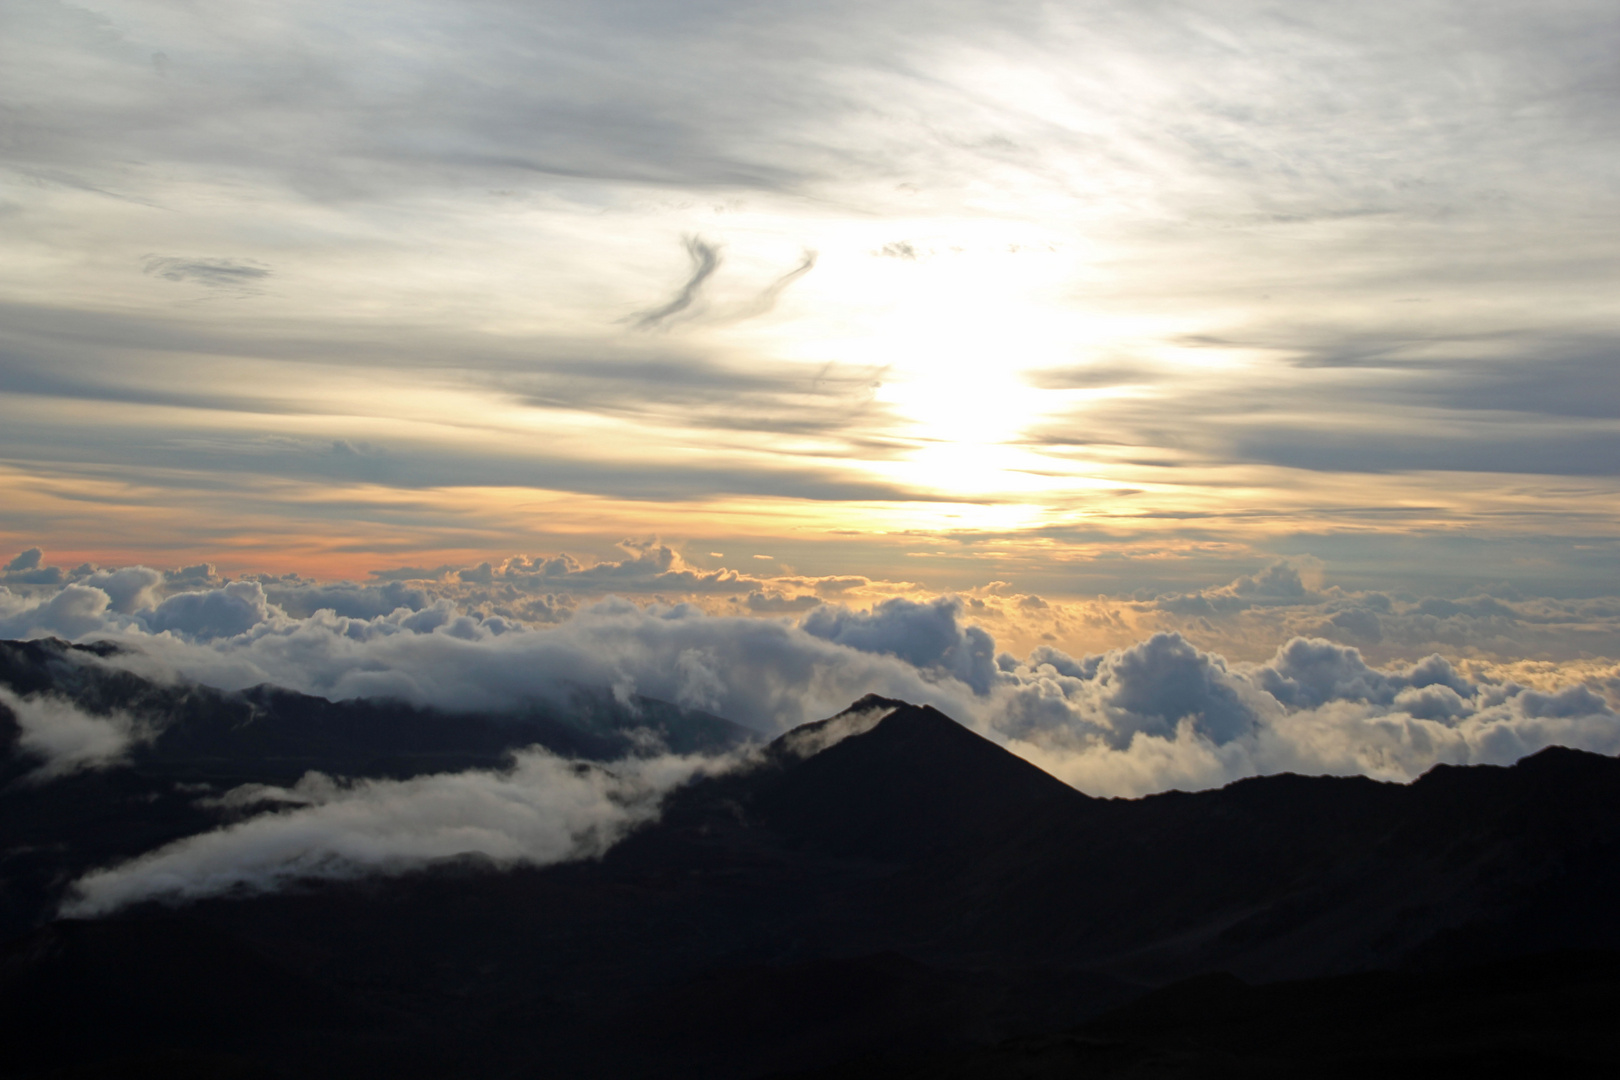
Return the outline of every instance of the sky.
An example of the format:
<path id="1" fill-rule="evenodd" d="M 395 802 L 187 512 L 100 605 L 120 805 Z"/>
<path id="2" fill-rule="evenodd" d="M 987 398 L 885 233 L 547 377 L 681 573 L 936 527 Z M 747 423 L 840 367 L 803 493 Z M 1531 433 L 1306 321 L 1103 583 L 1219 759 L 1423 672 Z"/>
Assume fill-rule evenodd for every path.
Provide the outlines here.
<path id="1" fill-rule="evenodd" d="M 1620 10 L 1613 2 L 1160 2 L 600 0 L 8 1 L 0 7 L 0 637 L 117 642 L 77 661 L 236 690 L 267 682 L 335 699 L 386 696 L 447 711 L 522 709 L 584 683 L 715 712 L 771 737 L 873 693 L 931 705 L 1089 794 L 1131 796 L 1286 771 L 1408 781 L 1439 764 L 1506 765 L 1551 744 L 1620 753 Z M 475 848 L 504 864 L 591 857 L 569 838 L 593 822 L 606 843 L 650 817 L 672 784 L 744 761 L 684 759 L 649 745 L 644 756 L 592 773 L 528 750 L 502 768 L 384 783 L 326 777 L 210 795 L 224 808 L 279 806 L 85 877 L 72 902 L 93 915 L 146 897 L 265 887 L 311 874 L 383 873 Z M 166 718 L 1 692 L 39 784 L 125 764 Z"/>
<path id="2" fill-rule="evenodd" d="M 1587 692 L 1609 725 L 1620 679 L 1620 10 L 1611 3 L 818 2 L 163 2 L 10 0 L 0 16 L 0 624 L 7 636 L 138 637 L 189 675 L 248 686 L 258 676 L 333 695 L 378 688 L 440 702 L 449 690 L 357 678 L 379 656 L 330 652 L 407 633 L 462 641 L 642 633 L 638 619 L 706 626 L 694 643 L 601 671 L 608 682 L 653 686 L 771 731 L 879 687 L 803 674 L 838 657 L 885 685 L 983 718 L 1004 680 L 1101 679 L 1090 659 L 1197 655 L 1205 690 L 1240 676 L 1284 711 L 1306 707 L 1261 686 L 1296 640 L 1346 650 L 1396 682 L 1438 654 L 1477 713 L 1492 694 Z M 745 692 L 749 633 L 790 636 L 806 657 L 792 698 Z M 265 642 L 320 638 L 319 660 L 271 660 Z M 1147 714 L 1168 722 L 1221 709 L 1196 696 Z M 1336 697 L 1399 713 L 1394 685 Z M 1079 689 L 1046 683 L 1073 717 Z M 906 668 L 873 676 L 872 656 Z"/>

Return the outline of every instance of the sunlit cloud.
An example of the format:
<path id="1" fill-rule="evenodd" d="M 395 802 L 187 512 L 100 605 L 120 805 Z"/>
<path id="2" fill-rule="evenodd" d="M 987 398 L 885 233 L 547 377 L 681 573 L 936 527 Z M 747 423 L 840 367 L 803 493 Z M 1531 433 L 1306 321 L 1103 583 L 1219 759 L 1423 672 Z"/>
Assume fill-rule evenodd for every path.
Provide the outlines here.
<path id="1" fill-rule="evenodd" d="M 899 581 L 964 592 L 996 579 L 1068 603 L 1103 593 L 1189 593 L 1282 557 L 1323 557 L 1347 589 L 1407 588 L 1444 578 L 1449 595 L 1510 579 L 1549 596 L 1599 592 L 1619 553 L 1614 288 L 1615 12 L 1606 4 L 1522 5 L 1011 4 L 777 5 L 393 5 L 386 11 L 235 1 L 198 13 L 120 2 L 84 9 L 29 0 L 11 13 L 0 53 L 6 148 L 0 298 L 0 538 L 106 564 L 216 561 L 229 571 L 358 578 L 383 565 L 499 565 L 516 551 L 570 551 L 613 562 L 622 537 L 658 533 L 684 549 L 769 552 L 797 574 Z M 809 595 L 762 579 L 737 593 L 763 610 Z"/>

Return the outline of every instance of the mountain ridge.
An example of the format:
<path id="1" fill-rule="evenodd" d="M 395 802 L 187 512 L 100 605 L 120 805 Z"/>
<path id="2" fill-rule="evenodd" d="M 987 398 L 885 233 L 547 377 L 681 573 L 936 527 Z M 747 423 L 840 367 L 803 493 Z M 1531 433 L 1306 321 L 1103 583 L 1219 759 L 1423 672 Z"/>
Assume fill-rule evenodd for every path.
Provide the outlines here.
<path id="1" fill-rule="evenodd" d="M 596 859 L 506 870 L 472 857 L 440 861 L 401 877 L 303 883 L 279 894 L 195 901 L 179 910 L 150 902 L 94 924 L 45 923 L 5 946 L 0 968 L 0 1016 L 22 1001 L 56 1009 L 69 1026 L 23 1040 L 7 1080 L 93 1063 L 95 1054 L 218 1053 L 270 1064 L 287 1076 L 541 1075 L 744 1077 L 832 1068 L 859 1059 L 960 1061 L 982 1051 L 1017 1076 L 1029 1055 L 985 1049 L 1048 1032 L 1139 1046 L 1145 1054 L 1227 1054 L 1231 1048 L 1200 1028 L 1170 1050 L 1134 1028 L 1122 1035 L 1073 1028 L 1152 990 L 1213 971 L 1255 987 L 1295 980 L 1301 995 L 1345 993 L 1327 980 L 1384 970 L 1397 979 L 1345 984 L 1396 999 L 1416 985 L 1462 995 L 1469 967 L 1557 949 L 1620 950 L 1620 760 L 1553 747 L 1511 766 L 1441 766 L 1405 786 L 1354 777 L 1256 776 L 1219 789 L 1118 800 L 1086 797 L 928 706 L 873 697 L 739 754 L 740 766 L 675 788 L 659 816 Z M 119 1020 L 160 977 L 140 978 L 152 940 L 209 940 L 205 953 L 244 976 L 270 963 L 269 986 L 326 986 L 331 1024 L 296 1019 L 274 1033 L 243 1019 L 206 1032 L 186 1026 L 185 1002 L 208 994 L 220 968 L 163 982 L 174 1009 L 156 1028 Z M 25 862 L 41 875 L 148 842 L 163 823 L 142 813 L 202 813 L 161 774 L 134 767 L 74 778 L 83 816 L 62 823 L 67 851 L 4 855 L 0 900 Z M 74 1003 L 104 1020 L 98 1043 L 74 1038 Z M 0 793 L 11 811 L 48 795 L 53 783 Z M 1244 999 L 1284 1019 L 1289 991 L 1267 992 Z M 75 958 L 29 945 L 58 938 L 77 940 Z M 1579 978 L 1554 964 L 1543 981 Z"/>

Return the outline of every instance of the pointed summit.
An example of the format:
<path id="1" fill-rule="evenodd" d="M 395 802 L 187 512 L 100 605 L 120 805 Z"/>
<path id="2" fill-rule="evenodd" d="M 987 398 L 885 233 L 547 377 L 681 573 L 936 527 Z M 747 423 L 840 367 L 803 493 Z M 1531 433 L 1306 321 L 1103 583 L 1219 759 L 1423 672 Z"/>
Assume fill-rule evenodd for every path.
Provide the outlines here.
<path id="1" fill-rule="evenodd" d="M 751 810 L 793 844 L 840 854 L 882 858 L 911 858 L 1001 835 L 1039 813 L 1067 815 L 1083 808 L 1093 800 L 931 707 L 868 695 L 834 718 L 794 728 L 769 747 L 769 764 L 752 777 Z"/>

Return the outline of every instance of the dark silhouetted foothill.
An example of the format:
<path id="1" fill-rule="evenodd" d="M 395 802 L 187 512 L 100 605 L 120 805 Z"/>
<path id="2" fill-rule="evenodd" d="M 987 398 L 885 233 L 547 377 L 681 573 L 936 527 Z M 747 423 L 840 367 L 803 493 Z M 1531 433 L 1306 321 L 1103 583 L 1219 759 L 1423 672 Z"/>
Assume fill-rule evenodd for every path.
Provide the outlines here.
<path id="1" fill-rule="evenodd" d="M 1620 760 L 1551 748 L 1509 767 L 1439 767 L 1410 785 L 1290 774 L 1132 800 L 1088 798 L 932 709 L 877 697 L 741 754 L 739 766 L 675 789 L 660 815 L 596 860 L 503 869 L 476 852 L 389 877 L 299 882 L 277 894 L 136 907 L 92 923 L 51 918 L 75 876 L 221 824 L 221 811 L 197 796 L 247 782 L 283 783 L 308 767 L 339 775 L 405 776 L 500 761 L 514 732 L 600 753 L 635 743 L 609 695 L 581 691 L 568 713 L 460 718 L 385 702 L 326 702 L 267 688 L 241 694 L 153 684 L 56 642 L 0 644 L 0 680 L 22 693 L 52 691 L 92 711 L 117 708 L 150 718 L 162 733 L 122 764 L 37 783 L 14 736 L 0 761 L 0 908 L 11 938 L 0 953 L 0 1014 L 7 1026 L 0 1077 L 696 1077 L 947 1078 L 1615 1075 L 1620 1059 L 1614 1024 L 1620 980 Z M 745 747 L 747 734 L 717 718 L 643 701 L 639 717 L 696 746 Z"/>

